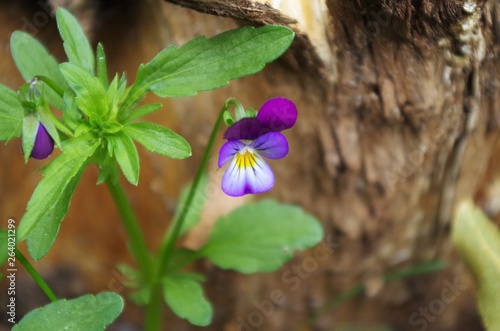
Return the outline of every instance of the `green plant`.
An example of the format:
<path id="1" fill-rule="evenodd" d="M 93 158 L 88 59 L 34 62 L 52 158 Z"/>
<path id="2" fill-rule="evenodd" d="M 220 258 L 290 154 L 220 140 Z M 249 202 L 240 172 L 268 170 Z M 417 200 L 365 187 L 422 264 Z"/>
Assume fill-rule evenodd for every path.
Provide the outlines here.
<path id="1" fill-rule="evenodd" d="M 239 139 L 250 139 L 263 144 L 250 144 L 230 155 L 236 160 L 243 151 L 250 153 L 243 159 L 249 162 L 260 156 L 254 150 L 269 158 L 282 158 L 288 151 L 288 145 L 278 133 L 286 127 L 274 121 L 284 116 L 279 105 L 268 111 L 266 118 L 251 109 L 246 110 L 234 99 L 229 99 L 223 106 L 192 184 L 181 199 L 180 207 L 158 250 L 149 253 L 133 212 L 120 183 L 120 169 L 127 181 L 135 185 L 139 183 L 140 164 L 135 142 L 150 151 L 176 160 L 191 156 L 190 143 L 170 129 L 142 120 L 143 116 L 159 110 L 161 105 L 139 105 L 145 94 L 151 92 L 161 97 L 183 97 L 224 86 L 231 80 L 260 71 L 264 65 L 280 56 L 291 44 L 295 33 L 282 26 L 246 27 L 226 32 L 212 38 L 197 37 L 181 47 L 169 46 L 147 63 L 139 67 L 135 82 L 129 86 L 124 75 L 115 75 L 109 82 L 104 47 L 99 43 L 95 53 L 77 21 L 67 10 L 59 9 L 55 15 L 69 62 L 59 64 L 36 39 L 23 32 L 13 32 L 11 39 L 11 50 L 15 63 L 27 83 L 16 92 L 0 83 L 0 140 L 8 140 L 21 136 L 25 160 L 48 157 L 55 145 L 62 152 L 43 168 L 43 177 L 33 193 L 16 233 L 16 243 L 26 241 L 30 256 L 36 260 L 43 258 L 53 245 L 70 204 L 71 197 L 86 167 L 96 165 L 99 169 L 98 184 L 106 183 L 120 214 L 129 239 L 129 248 L 138 268 L 126 267 L 122 268 L 132 280 L 130 284 L 135 290 L 132 300 L 146 307 L 146 330 L 159 330 L 163 300 L 178 316 L 203 327 L 211 322 L 213 310 L 202 289 L 203 276 L 186 271 L 186 267 L 198 259 L 207 258 L 219 267 L 244 273 L 269 272 L 277 269 L 293 256 L 293 251 L 315 246 L 322 238 L 322 230 L 317 220 L 297 207 L 268 200 L 244 206 L 220 218 L 216 223 L 206 244 L 197 251 L 176 248 L 175 241 L 199 221 L 199 215 L 193 207 L 194 196 L 203 196 L 205 168 L 218 130 L 223 121 L 233 128 L 244 122 L 259 121 L 262 131 L 250 138 L 238 137 L 238 144 L 246 144 Z M 94 296 L 88 295 L 70 300 L 57 300 L 48 286 L 17 249 L 10 257 L 19 260 L 54 302 L 33 311 L 15 326 L 13 330 L 52 330 L 56 329 L 86 330 L 102 330 L 119 315 L 123 307 L 123 299 L 115 293 L 104 293 Z M 265 185 L 256 191 L 246 187 L 237 195 L 262 192 L 271 188 L 268 170 Z M 262 178 L 256 175 L 241 185 L 246 185 Z M 236 120 L 227 111 L 236 106 Z M 295 120 L 285 119 L 287 128 L 294 124 Z M 7 243 L 6 233 L 2 232 L 1 243 Z M 275 149 L 272 141 L 280 141 Z"/>

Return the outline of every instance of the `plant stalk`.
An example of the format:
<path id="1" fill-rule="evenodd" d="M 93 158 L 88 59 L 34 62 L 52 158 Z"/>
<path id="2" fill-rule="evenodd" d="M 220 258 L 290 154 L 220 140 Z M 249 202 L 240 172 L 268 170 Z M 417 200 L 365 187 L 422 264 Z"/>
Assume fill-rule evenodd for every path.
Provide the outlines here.
<path id="1" fill-rule="evenodd" d="M 54 302 L 58 300 L 56 296 L 49 286 L 22 253 L 16 248 L 15 251 L 16 257 L 20 262 L 33 279 L 47 296 L 52 302 Z"/>
<path id="2" fill-rule="evenodd" d="M 150 280 L 152 275 L 151 270 L 151 259 L 147 249 L 147 246 L 136 218 L 128 200 L 123 189 L 118 181 L 115 184 L 112 179 L 107 178 L 106 184 L 120 215 L 130 243 L 130 248 L 133 256 L 137 264 L 138 265 L 145 280 Z"/>
<path id="3" fill-rule="evenodd" d="M 231 105 L 235 105 L 233 98 L 227 100 L 220 113 L 214 125 L 201 161 L 198 168 L 192 185 L 186 199 L 186 203 L 178 217 L 173 220 L 174 222 L 162 240 L 157 257 L 156 266 L 154 273 L 154 282 L 152 288 L 152 295 L 151 302 L 148 304 L 146 316 L 146 331 L 155 331 L 160 329 L 161 325 L 162 290 L 161 283 L 162 276 L 166 274 L 169 259 L 174 251 L 174 246 L 181 231 L 183 223 L 191 205 L 203 174 L 210 158 L 210 154 L 220 127 L 223 121 L 223 114 Z"/>
<path id="4" fill-rule="evenodd" d="M 34 77 L 37 80 L 43 82 L 46 84 L 56 93 L 62 98 L 64 95 L 64 89 L 60 87 L 57 83 L 48 77 L 46 76 L 40 76 L 42 75 Z"/>

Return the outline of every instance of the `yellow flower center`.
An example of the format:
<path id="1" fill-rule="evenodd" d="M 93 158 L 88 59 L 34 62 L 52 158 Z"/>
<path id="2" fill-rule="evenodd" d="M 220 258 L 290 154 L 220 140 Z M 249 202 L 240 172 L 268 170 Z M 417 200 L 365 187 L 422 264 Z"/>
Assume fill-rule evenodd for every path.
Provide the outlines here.
<path id="1" fill-rule="evenodd" d="M 246 148 L 237 153 L 236 156 L 236 163 L 237 167 L 241 169 L 244 168 L 253 168 L 257 161 L 255 154 L 250 149 Z"/>

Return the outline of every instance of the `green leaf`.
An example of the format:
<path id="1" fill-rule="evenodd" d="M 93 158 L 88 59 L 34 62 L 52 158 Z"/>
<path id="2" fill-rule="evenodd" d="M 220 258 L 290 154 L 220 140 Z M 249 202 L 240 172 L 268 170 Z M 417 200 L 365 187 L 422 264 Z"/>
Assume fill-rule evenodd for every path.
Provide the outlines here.
<path id="1" fill-rule="evenodd" d="M 70 63 L 64 63 L 60 65 L 61 71 L 67 80 L 69 85 L 76 92 L 76 104 L 80 110 L 92 120 L 93 119 L 100 121 L 106 119 L 109 109 L 107 103 L 107 96 L 106 91 L 98 78 L 94 77 L 86 71 L 75 65 Z"/>
<path id="2" fill-rule="evenodd" d="M 252 118 L 257 116 L 258 111 L 254 109 L 250 108 L 246 110 L 245 111 L 245 117 L 248 118 Z"/>
<path id="3" fill-rule="evenodd" d="M 201 178 L 191 204 L 189 207 L 180 231 L 180 235 L 185 233 L 198 223 L 200 219 L 200 215 L 206 200 L 206 191 L 208 183 L 208 177 L 205 173 Z M 178 218 L 183 209 L 186 208 L 186 200 L 191 189 L 192 183 L 182 190 L 177 208 L 174 217 L 174 221 Z"/>
<path id="4" fill-rule="evenodd" d="M 130 294 L 130 298 L 136 305 L 140 306 L 144 306 L 150 303 L 151 301 L 151 297 L 152 291 L 150 286 L 144 286 L 146 287 L 141 287 L 134 291 Z"/>
<path id="5" fill-rule="evenodd" d="M 116 133 L 122 130 L 123 128 L 123 126 L 119 123 L 115 121 L 106 121 L 102 123 L 102 127 L 101 127 L 104 132 L 112 134 Z"/>
<path id="6" fill-rule="evenodd" d="M 11 52 L 15 63 L 21 74 L 26 81 L 29 81 L 36 76 L 46 76 L 63 89 L 68 88 L 64 78 L 60 73 L 57 61 L 49 54 L 43 45 L 30 35 L 21 31 L 16 31 L 12 34 L 10 42 Z M 63 105 L 61 96 L 60 96 L 43 82 L 38 82 L 42 88 L 45 96 L 50 104 L 61 110 Z"/>
<path id="7" fill-rule="evenodd" d="M 39 119 L 36 113 L 31 113 L 23 118 L 22 139 L 22 148 L 24 155 L 25 163 L 27 163 L 33 149 L 37 134 L 39 123 Z"/>
<path id="8" fill-rule="evenodd" d="M 109 85 L 108 77 L 106 59 L 104 49 L 101 43 L 98 43 L 96 54 L 97 62 L 97 76 L 104 87 L 107 88 Z"/>
<path id="9" fill-rule="evenodd" d="M 162 108 L 162 104 L 149 104 L 140 107 L 131 112 L 123 119 L 123 123 L 128 123 L 142 117 L 154 112 Z"/>
<path id="10" fill-rule="evenodd" d="M 224 111 L 223 115 L 223 119 L 227 127 L 228 127 L 232 126 L 235 122 L 234 118 L 233 118 L 232 114 L 227 111 Z"/>
<path id="11" fill-rule="evenodd" d="M 49 134 L 53 139 L 58 147 L 62 148 L 61 139 L 60 141 L 59 133 L 54 122 L 56 120 L 51 112 L 50 108 L 45 104 L 47 106 L 43 107 L 40 107 L 38 111 L 39 118 L 41 123 L 42 123 Z"/>
<path id="12" fill-rule="evenodd" d="M 20 136 L 24 114 L 24 111 L 16 93 L 5 85 L 0 84 L 0 140 L 9 140 L 14 137 Z"/>
<path id="13" fill-rule="evenodd" d="M 112 109 L 115 104 L 116 104 L 115 100 L 117 95 L 118 83 L 118 75 L 116 74 L 114 78 L 108 88 L 107 93 L 107 101 L 109 109 Z"/>
<path id="14" fill-rule="evenodd" d="M 58 196 L 57 200 L 54 204 L 54 212 L 47 212 L 47 216 L 40 219 L 37 224 L 28 235 L 26 239 L 29 253 L 33 259 L 38 260 L 47 254 L 56 239 L 61 223 L 69 208 L 71 198 L 81 177 L 83 172 L 83 168 L 73 176 L 75 177 L 70 178 L 63 189 L 62 193 Z"/>
<path id="15" fill-rule="evenodd" d="M 99 169 L 99 175 L 97 180 L 96 185 L 98 185 L 102 183 L 109 178 L 113 183 L 117 183 L 119 179 L 119 173 L 118 166 L 114 158 L 109 154 L 107 150 L 102 149 L 98 151 L 97 162 Z"/>
<path id="16" fill-rule="evenodd" d="M 54 302 L 30 312 L 17 324 L 13 327 L 12 331 L 49 331 L 60 330 L 83 331 L 92 331 L 105 330 L 107 325 L 111 324 L 120 314 L 125 306 L 122 298 L 118 294 L 110 292 L 105 292 L 97 295 L 85 295 L 76 299 L 68 300 L 65 299 Z"/>
<path id="17" fill-rule="evenodd" d="M 63 45 L 68 58 L 69 62 L 80 67 L 92 75 L 94 75 L 94 65 L 95 61 L 93 52 L 90 44 L 82 28 L 74 16 L 70 12 L 60 6 L 56 12 L 57 25 L 61 36 L 64 42 Z"/>
<path id="18" fill-rule="evenodd" d="M 276 270 L 292 257 L 294 250 L 309 248 L 319 243 L 323 235 L 322 227 L 313 216 L 306 214 L 303 210 L 296 206 L 281 204 L 271 200 L 267 200 L 251 205 L 245 205 L 222 217 L 215 224 L 209 239 L 200 253 L 210 259 L 218 266 L 224 269 L 233 269 L 243 273 L 267 272 Z"/>
<path id="19" fill-rule="evenodd" d="M 70 139 L 63 143 L 64 152 L 54 159 L 44 170 L 42 179 L 34 191 L 30 200 L 28 203 L 26 212 L 21 220 L 17 233 L 17 242 L 27 239 L 30 254 L 36 261 L 45 255 L 55 239 L 60 223 L 66 214 L 69 207 L 69 203 L 78 181 L 85 167 L 88 163 L 88 159 L 94 152 L 99 144 L 99 140 L 93 140 L 87 135 L 76 138 Z"/>
<path id="20" fill-rule="evenodd" d="M 192 324 L 199 326 L 206 326 L 210 324 L 213 313 L 212 307 L 209 301 L 204 297 L 201 285 L 190 275 L 169 275 L 163 279 L 164 297 L 167 304 L 178 317 L 186 319 Z"/>
<path id="21" fill-rule="evenodd" d="M 473 274 L 475 279 L 477 290 L 476 298 L 478 303 L 480 313 L 487 330 L 500 330 L 500 317 L 498 308 L 500 307 L 500 230 L 484 215 L 482 211 L 474 206 L 472 202 L 468 201 L 459 206 L 453 222 L 452 235 L 453 243 L 470 270 Z"/>
<path id="22" fill-rule="evenodd" d="M 209 39 L 203 36 L 195 38 L 179 48 L 172 46 L 166 48 L 145 65 L 140 66 L 135 83 L 129 95 L 129 99 L 124 107 L 125 109 L 147 92 L 151 91 L 161 97 L 172 97 L 191 96 L 200 91 L 207 91 L 227 85 L 230 80 L 255 73 L 261 70 L 265 64 L 274 60 L 287 50 L 294 38 L 293 30 L 280 26 L 265 26 L 260 28 L 244 27 L 226 32 Z"/>
<path id="23" fill-rule="evenodd" d="M 168 273 L 175 273 L 182 269 L 196 260 L 197 260 L 203 257 L 198 254 L 198 251 L 188 249 L 184 248 L 177 248 L 179 249 L 174 249 L 168 260 L 166 269 Z M 201 281 L 205 280 L 201 275 L 197 274 L 196 280 Z"/>
<path id="24" fill-rule="evenodd" d="M 63 114 L 64 122 L 74 131 L 81 124 L 82 118 L 82 113 L 78 108 L 76 104 L 75 99 L 76 95 L 71 89 L 67 89 L 64 94 L 63 98 L 64 102 Z"/>
<path id="25" fill-rule="evenodd" d="M 117 73 L 108 88 L 107 94 L 107 98 L 108 106 L 111 112 L 110 118 L 115 119 L 118 117 L 119 105 L 123 100 L 124 96 L 129 92 L 126 88 L 126 82 L 119 78 Z"/>
<path id="26" fill-rule="evenodd" d="M 151 152 L 153 152 L 175 159 L 182 159 L 191 156 L 191 148 L 188 142 L 181 136 L 171 130 L 150 122 L 137 122 L 133 123 L 129 123 L 122 128 L 130 137 L 138 142 Z"/>
<path id="27" fill-rule="evenodd" d="M 107 136 L 108 141 L 111 145 L 113 153 L 125 177 L 131 184 L 136 185 L 138 184 L 139 173 L 140 171 L 139 158 L 137 150 L 131 138 L 122 131 L 115 134 Z"/>

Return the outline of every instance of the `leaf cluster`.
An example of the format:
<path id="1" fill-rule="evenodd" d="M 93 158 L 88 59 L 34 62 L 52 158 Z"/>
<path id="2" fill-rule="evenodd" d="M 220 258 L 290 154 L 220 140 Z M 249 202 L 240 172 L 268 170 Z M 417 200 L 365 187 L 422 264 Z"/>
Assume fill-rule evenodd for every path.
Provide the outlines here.
<path id="1" fill-rule="evenodd" d="M 270 272 L 277 270 L 293 257 L 294 252 L 312 247 L 319 243 L 323 236 L 323 231 L 321 226 L 313 216 L 306 213 L 300 208 L 292 205 L 282 204 L 272 200 L 265 200 L 254 204 L 245 205 L 218 219 L 211 230 L 208 241 L 197 251 L 193 251 L 182 248 L 176 249 L 167 270 L 162 279 L 162 285 L 164 300 L 177 316 L 184 318 L 194 325 L 205 326 L 211 322 L 213 310 L 209 300 L 204 296 L 201 281 L 205 278 L 201 275 L 190 272 L 185 268 L 198 259 L 207 258 L 215 265 L 222 269 L 231 270 L 246 274 Z M 137 280 L 128 285 L 137 288 L 134 297 L 138 304 L 147 304 L 151 298 L 151 288 L 146 284 L 141 284 L 138 272 L 126 267 L 121 270 L 132 279 Z M 200 221 L 200 215 L 193 214 L 188 226 L 183 231 L 187 231 Z M 202 185 L 197 193 L 200 198 L 205 196 L 205 189 Z M 182 200 L 179 205 L 183 205 Z"/>
<path id="2" fill-rule="evenodd" d="M 293 32 L 287 28 L 275 26 L 256 28 L 247 27 L 227 32 L 212 38 L 197 37 L 181 47 L 168 46 L 150 61 L 139 68 L 136 81 L 129 86 L 124 74 L 114 76 L 109 82 L 104 47 L 100 43 L 94 52 L 82 28 L 77 21 L 66 9 L 61 8 L 56 11 L 57 23 L 68 61 L 59 64 L 43 45 L 30 35 L 21 31 L 14 32 L 11 37 L 11 52 L 17 67 L 27 82 L 17 93 L 0 83 L 0 140 L 8 140 L 21 135 L 26 162 L 35 143 L 38 124 L 43 124 L 62 152 L 43 171 L 44 175 L 28 203 L 27 210 L 20 223 L 18 241 L 27 239 L 30 254 L 35 260 L 45 256 L 55 239 L 61 222 L 68 210 L 71 197 L 84 170 L 90 164 L 97 164 L 99 171 L 98 184 L 108 180 L 116 182 L 119 176 L 118 168 L 130 183 L 138 185 L 140 164 L 136 143 L 149 151 L 175 159 L 182 159 L 191 156 L 191 147 L 185 139 L 173 131 L 160 125 L 143 120 L 143 117 L 160 109 L 160 104 L 138 106 L 145 94 L 151 92 L 163 97 L 175 97 L 188 96 L 225 85 L 231 80 L 261 70 L 266 63 L 272 61 L 284 52 L 293 39 Z"/>
<path id="3" fill-rule="evenodd" d="M 291 44 L 295 33 L 282 26 L 246 27 L 223 33 L 212 38 L 197 37 L 180 47 L 168 46 L 147 63 L 139 67 L 135 82 L 129 85 L 124 74 L 109 78 L 104 47 L 99 43 L 94 51 L 78 21 L 66 10 L 61 8 L 56 11 L 57 23 L 68 61 L 59 64 L 42 44 L 25 32 L 15 31 L 11 37 L 11 52 L 17 67 L 27 82 L 16 92 L 0 83 L 0 141 L 21 136 L 26 162 L 36 143 L 36 131 L 39 125 L 43 125 L 61 151 L 43 170 L 43 177 L 34 191 L 17 231 L 17 241 L 26 240 L 31 257 L 37 260 L 46 255 L 56 238 L 60 225 L 68 210 L 71 198 L 86 167 L 95 163 L 99 169 L 98 183 L 107 182 L 116 183 L 120 170 L 130 183 L 138 185 L 140 165 L 136 144 L 142 145 L 148 151 L 176 159 L 182 159 L 191 156 L 191 148 L 187 141 L 174 131 L 142 118 L 162 108 L 159 104 L 139 105 L 146 93 L 151 92 L 161 97 L 183 97 L 224 86 L 231 80 L 260 71 L 264 65 L 280 56 Z M 299 208 L 270 201 L 242 207 L 219 219 L 212 230 L 208 242 L 199 250 L 175 249 L 160 280 L 164 300 L 174 313 L 198 326 L 209 325 L 214 311 L 202 288 L 203 276 L 189 271 L 187 267 L 196 259 L 207 258 L 220 268 L 246 273 L 270 272 L 279 268 L 293 256 L 294 251 L 312 247 L 322 239 L 322 230 L 317 221 Z M 61 300 L 32 311 L 13 330 L 102 330 L 117 317 L 124 307 L 121 297 L 112 293 L 102 293 L 96 296 L 87 295 L 73 300 Z M 205 177 L 194 194 L 199 206 L 185 206 L 186 191 L 182 194 L 176 219 L 182 208 L 189 208 L 180 234 L 184 234 L 198 223 L 208 181 Z M 139 272 L 124 266 L 122 271 L 130 277 L 129 285 L 136 290 L 133 296 L 138 303 L 150 303 L 153 284 Z M 249 110 L 243 116 L 255 116 L 255 111 Z M 226 122 L 234 122 L 233 118 L 225 114 Z M 6 234 L 0 230 L 0 238 Z"/>

